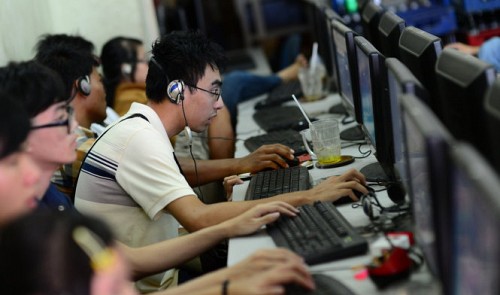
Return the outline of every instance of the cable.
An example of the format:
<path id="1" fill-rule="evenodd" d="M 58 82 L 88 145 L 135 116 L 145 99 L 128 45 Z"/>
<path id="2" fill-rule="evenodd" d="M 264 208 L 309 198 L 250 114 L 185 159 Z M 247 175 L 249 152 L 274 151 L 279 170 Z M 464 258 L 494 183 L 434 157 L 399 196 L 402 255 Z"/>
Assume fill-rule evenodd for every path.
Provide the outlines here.
<path id="1" fill-rule="evenodd" d="M 189 136 L 188 134 L 189 142 L 189 151 L 194 164 L 195 173 L 196 177 L 197 187 L 200 193 L 199 197 L 204 204 L 205 200 L 202 189 L 201 190 L 199 176 L 197 167 L 197 163 L 192 151 L 192 137 L 190 128 L 188 124 L 187 119 L 185 112 L 184 105 L 184 101 L 182 98 L 181 102 L 181 106 L 183 115 L 185 121 L 185 125 L 188 130 Z"/>
<path id="2" fill-rule="evenodd" d="M 372 151 L 371 150 L 365 151 L 367 152 L 362 152 L 361 150 L 361 146 L 365 145 L 364 144 L 363 142 L 363 144 L 359 144 L 358 148 L 358 152 L 363 156 L 359 157 L 353 157 L 356 159 L 361 159 L 366 158 L 371 155 Z"/>

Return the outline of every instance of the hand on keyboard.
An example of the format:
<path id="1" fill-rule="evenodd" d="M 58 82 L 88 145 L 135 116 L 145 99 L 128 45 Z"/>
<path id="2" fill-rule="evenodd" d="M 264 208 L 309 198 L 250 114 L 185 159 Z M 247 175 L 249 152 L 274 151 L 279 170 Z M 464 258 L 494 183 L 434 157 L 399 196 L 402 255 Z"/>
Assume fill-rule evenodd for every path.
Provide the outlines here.
<path id="1" fill-rule="evenodd" d="M 294 156 L 293 157 L 294 151 L 288 147 L 284 145 L 280 144 L 273 144 L 271 145 L 266 145 L 262 146 L 255 151 L 248 155 L 242 158 L 239 158 L 239 164 L 237 168 L 237 173 L 243 173 L 247 172 L 256 173 L 265 169 L 277 169 L 281 167 L 284 168 L 289 167 L 285 159 L 293 160 Z"/>
<path id="2" fill-rule="evenodd" d="M 255 206 L 241 214 L 235 217 L 225 221 L 217 226 L 225 228 L 226 238 L 245 235 L 253 233 L 258 230 L 264 225 L 271 223 L 281 216 L 296 216 L 298 209 L 287 203 L 279 201 L 275 201 L 264 204 L 260 204 Z"/>
<path id="3" fill-rule="evenodd" d="M 284 249 L 267 249 L 256 251 L 253 255 L 237 264 L 222 271 L 227 273 L 225 277 L 230 277 L 229 290 L 228 294 L 247 294 L 251 295 L 270 294 L 276 294 L 276 290 L 280 289 L 284 291 L 284 286 L 292 284 L 301 286 L 305 290 L 312 290 L 315 286 L 312 277 L 304 263 L 302 258 L 288 250 Z"/>
<path id="4" fill-rule="evenodd" d="M 369 193 L 365 186 L 366 182 L 364 175 L 355 169 L 352 169 L 339 176 L 333 176 L 326 179 L 320 183 L 310 190 L 312 198 L 317 201 L 329 201 L 333 202 L 343 197 L 349 197 L 353 200 L 358 201 L 358 199 L 354 191 L 360 192 L 364 194 Z"/>

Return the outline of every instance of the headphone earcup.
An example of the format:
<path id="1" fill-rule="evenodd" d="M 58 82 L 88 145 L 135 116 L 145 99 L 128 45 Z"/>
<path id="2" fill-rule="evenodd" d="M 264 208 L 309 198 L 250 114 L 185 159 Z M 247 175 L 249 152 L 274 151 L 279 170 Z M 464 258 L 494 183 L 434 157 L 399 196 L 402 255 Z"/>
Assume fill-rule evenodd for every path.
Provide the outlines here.
<path id="1" fill-rule="evenodd" d="M 91 91 L 91 88 L 90 79 L 88 75 L 86 75 L 77 79 L 77 85 L 78 91 L 80 91 L 83 95 L 87 96 L 90 95 Z"/>
<path id="2" fill-rule="evenodd" d="M 184 84 L 182 80 L 174 80 L 168 84 L 167 91 L 167 95 L 172 102 L 178 104 L 184 99 L 184 94 L 183 96 L 184 90 Z"/>

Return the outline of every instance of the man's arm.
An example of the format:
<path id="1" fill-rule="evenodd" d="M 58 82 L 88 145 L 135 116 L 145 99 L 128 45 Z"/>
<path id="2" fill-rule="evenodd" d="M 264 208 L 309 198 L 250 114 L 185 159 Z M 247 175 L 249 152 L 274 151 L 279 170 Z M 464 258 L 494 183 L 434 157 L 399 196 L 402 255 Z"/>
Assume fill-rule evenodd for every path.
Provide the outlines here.
<path id="1" fill-rule="evenodd" d="M 134 279 L 139 279 L 145 276 L 163 271 L 177 266 L 189 260 L 212 247 L 222 240 L 228 238 L 252 233 L 259 229 L 265 224 L 272 222 L 278 218 L 280 214 L 293 215 L 298 212 L 294 207 L 282 202 L 273 202 L 271 203 L 258 206 L 234 218 L 213 226 L 205 228 L 191 234 L 138 248 L 131 248 L 123 244 L 118 243 L 122 250 L 131 267 Z M 169 255 L 172 253 L 176 253 L 176 255 Z M 182 248 L 182 252 L 177 250 Z"/>
<path id="2" fill-rule="evenodd" d="M 229 112 L 227 108 L 223 108 L 218 111 L 218 115 L 214 118 L 212 122 L 208 128 L 208 136 L 209 158 L 212 159 L 223 159 L 234 158 L 235 148 L 235 134 L 231 124 Z"/>
<path id="3" fill-rule="evenodd" d="M 313 289 L 314 285 L 312 277 L 303 261 L 303 259 L 290 251 L 285 249 L 267 249 L 265 250 L 259 250 L 246 259 L 231 267 L 224 268 L 220 270 L 207 274 L 178 286 L 164 291 L 152 294 L 158 295 L 193 294 L 222 294 L 222 285 L 224 281 L 228 281 L 227 288 L 228 294 L 267 294 L 268 289 L 272 288 L 281 287 L 285 284 L 294 283 L 301 285 L 309 289 Z"/>
<path id="4" fill-rule="evenodd" d="M 214 181 L 222 181 L 226 176 L 235 175 L 248 172 L 254 173 L 266 169 L 276 169 L 280 167 L 289 167 L 283 158 L 293 159 L 293 152 L 290 148 L 280 144 L 275 144 L 271 145 L 264 145 L 252 153 L 244 157 L 240 158 L 213 160 L 196 160 L 196 170 L 193 159 L 189 158 L 178 158 L 179 163 L 189 184 L 194 187 L 195 186 L 202 185 Z"/>
<path id="5" fill-rule="evenodd" d="M 276 201 L 283 201 L 295 207 L 312 203 L 315 201 L 334 201 L 342 197 L 348 197 L 357 200 L 353 190 L 359 191 L 364 194 L 368 193 L 367 189 L 363 186 L 366 182 L 364 176 L 358 171 L 353 169 L 340 176 L 335 176 L 331 177 L 309 190 L 278 195 L 273 197 L 256 200 L 247 201 L 225 202 L 207 205 L 203 203 L 195 196 L 186 196 L 178 199 L 170 203 L 166 208 L 188 231 L 193 232 L 200 229 L 217 224 L 243 213 L 256 205 Z"/>

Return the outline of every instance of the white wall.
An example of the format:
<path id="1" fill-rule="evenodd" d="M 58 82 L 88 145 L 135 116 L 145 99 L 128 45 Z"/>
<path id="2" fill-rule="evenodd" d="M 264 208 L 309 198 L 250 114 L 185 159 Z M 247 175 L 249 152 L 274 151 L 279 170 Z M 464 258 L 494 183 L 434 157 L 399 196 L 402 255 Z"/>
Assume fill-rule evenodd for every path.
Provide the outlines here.
<path id="1" fill-rule="evenodd" d="M 96 53 L 99 54 L 102 46 L 108 39 L 120 35 L 138 38 L 144 41 L 148 51 L 151 43 L 160 35 L 152 0 L 0 0 L 0 67 L 11 61 L 18 61 L 30 59 L 34 54 L 33 48 L 41 35 L 51 33 L 77 34 L 93 42 L 96 47 Z"/>

